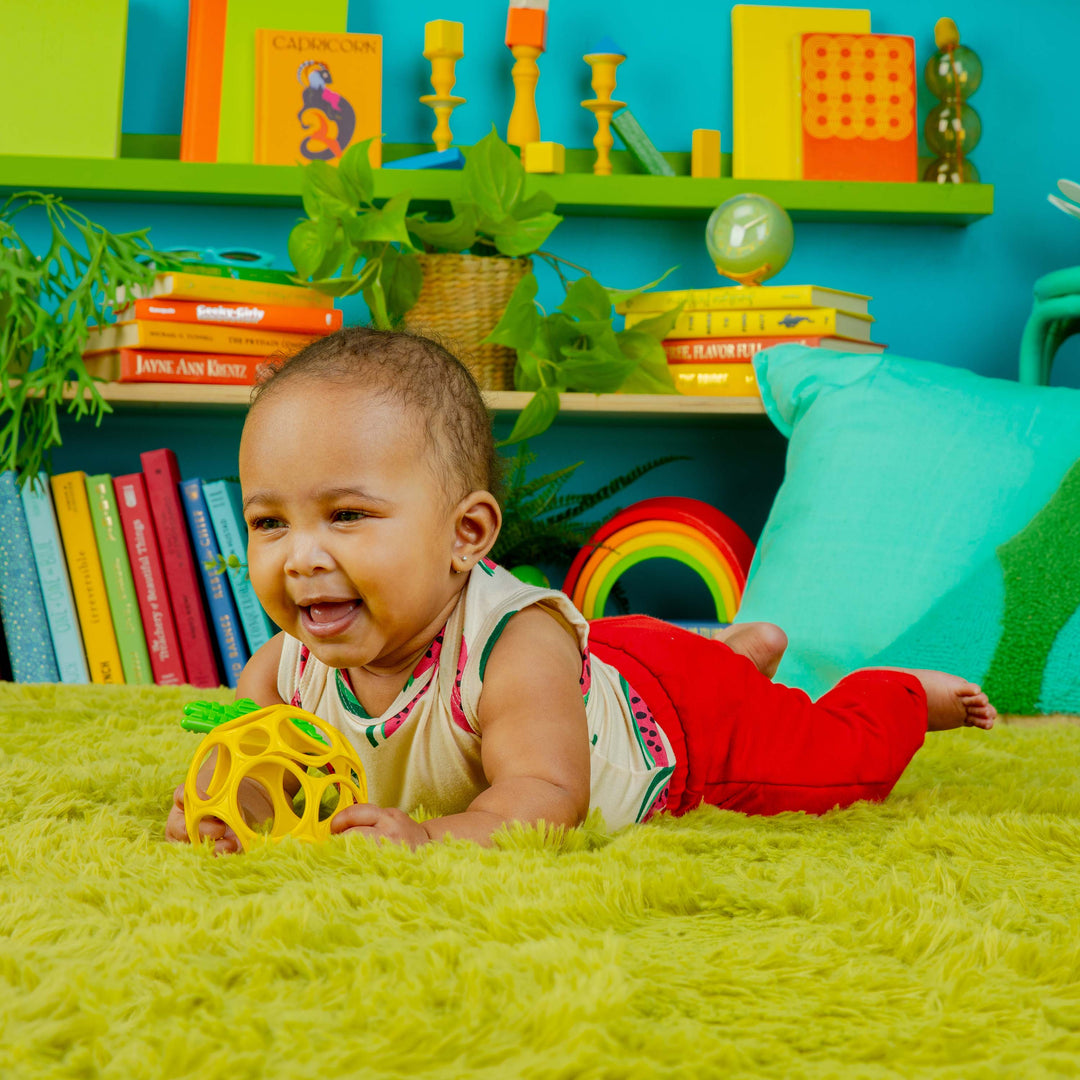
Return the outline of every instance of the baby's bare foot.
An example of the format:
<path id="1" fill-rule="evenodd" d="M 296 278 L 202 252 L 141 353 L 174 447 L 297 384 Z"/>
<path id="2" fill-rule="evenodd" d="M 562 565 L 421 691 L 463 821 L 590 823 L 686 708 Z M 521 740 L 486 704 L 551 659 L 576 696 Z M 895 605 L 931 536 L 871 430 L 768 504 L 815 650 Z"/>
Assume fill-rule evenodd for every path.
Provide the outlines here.
<path id="1" fill-rule="evenodd" d="M 979 686 L 957 676 L 934 670 L 894 668 L 889 670 L 905 671 L 919 679 L 926 691 L 928 710 L 927 731 L 946 730 L 963 726 L 973 726 L 988 730 L 992 727 L 997 716 L 996 710 Z"/>
<path id="2" fill-rule="evenodd" d="M 764 621 L 732 625 L 719 634 L 717 639 L 722 641 L 735 652 L 748 657 L 763 674 L 770 678 L 775 674 L 788 643 L 787 634 L 778 626 Z"/>

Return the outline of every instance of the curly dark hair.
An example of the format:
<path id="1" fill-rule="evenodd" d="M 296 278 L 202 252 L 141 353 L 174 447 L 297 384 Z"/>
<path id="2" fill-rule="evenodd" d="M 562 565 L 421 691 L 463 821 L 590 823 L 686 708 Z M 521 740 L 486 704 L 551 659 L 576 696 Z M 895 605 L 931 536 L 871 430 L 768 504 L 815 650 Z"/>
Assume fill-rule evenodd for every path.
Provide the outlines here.
<path id="1" fill-rule="evenodd" d="M 412 411 L 421 424 L 451 502 L 474 490 L 487 490 L 499 498 L 501 483 L 500 457 L 496 452 L 490 415 L 473 375 L 457 357 L 433 339 L 401 330 L 383 330 L 360 326 L 344 328 L 316 341 L 288 359 L 266 365 L 252 393 L 249 415 L 266 396 L 278 393 L 293 380 L 320 381 L 375 390 Z"/>

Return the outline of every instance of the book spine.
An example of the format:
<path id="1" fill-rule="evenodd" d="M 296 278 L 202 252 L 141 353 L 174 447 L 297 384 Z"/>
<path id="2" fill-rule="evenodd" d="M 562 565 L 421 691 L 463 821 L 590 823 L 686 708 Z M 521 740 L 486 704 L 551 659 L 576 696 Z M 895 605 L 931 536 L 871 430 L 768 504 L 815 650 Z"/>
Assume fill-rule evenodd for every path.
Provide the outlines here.
<path id="1" fill-rule="evenodd" d="M 259 369 L 269 361 L 264 357 L 197 354 L 124 348 L 86 357 L 84 363 L 89 373 L 109 381 L 125 383 L 175 383 L 213 385 L 254 385 Z"/>
<path id="2" fill-rule="evenodd" d="M 340 329 L 343 319 L 341 310 L 238 303 L 139 299 L 133 305 L 116 313 L 117 320 L 133 319 L 154 322 L 172 322 L 232 326 L 256 330 L 303 334 L 325 335 Z"/>
<path id="3" fill-rule="evenodd" d="M 70 472 L 52 477 L 52 492 L 69 571 L 92 683 L 124 683 L 122 663 L 109 610 L 107 592 L 93 528 L 84 472 Z"/>
<path id="4" fill-rule="evenodd" d="M 790 338 L 812 335 L 847 336 L 837 331 L 834 309 L 797 309 L 793 311 L 782 310 L 688 312 L 679 315 L 669 337 L 675 338 L 772 336 Z M 626 315 L 627 330 L 647 318 L 641 314 Z"/>
<path id="5" fill-rule="evenodd" d="M 20 493 L 36 564 L 60 681 L 69 684 L 87 684 L 90 678 L 67 567 L 49 489 L 48 476 L 43 472 L 38 475 L 38 485 L 25 484 Z"/>
<path id="6" fill-rule="evenodd" d="M 611 124 L 634 160 L 643 171 L 651 175 L 660 176 L 675 176 L 674 170 L 653 144 L 629 109 L 624 109 L 612 117 Z"/>
<path id="7" fill-rule="evenodd" d="M 616 305 L 616 311 L 623 314 L 648 312 L 655 314 L 665 313 L 684 303 L 686 311 L 791 307 L 813 307 L 813 287 L 733 286 L 713 289 L 696 289 L 646 293 Z"/>
<path id="8" fill-rule="evenodd" d="M 159 685 L 181 685 L 187 682 L 175 622 L 168 598 L 167 588 L 143 474 L 136 473 L 113 478 L 114 491 L 135 584 L 135 589 L 147 643 L 154 682 Z"/>
<path id="9" fill-rule="evenodd" d="M 45 603 L 34 558 L 32 542 L 13 471 L 0 472 L 0 618 L 3 622 L 12 671 L 16 681 L 22 683 L 59 682 L 59 672 L 49 631 Z"/>
<path id="10" fill-rule="evenodd" d="M 223 276 L 200 273 L 171 272 L 159 275 L 148 288 L 136 288 L 131 297 L 123 286 L 117 289 L 116 308 L 121 309 L 134 299 L 145 298 L 169 298 L 192 301 L 219 301 L 305 307 L 325 309 L 333 309 L 333 297 L 302 286 L 234 278 L 223 275 L 228 268 L 222 267 Z"/>
<path id="11" fill-rule="evenodd" d="M 749 363 L 760 350 L 779 344 L 800 344 L 815 347 L 819 346 L 823 338 L 819 337 L 788 338 L 783 337 L 764 337 L 760 338 L 708 338 L 684 340 L 668 339 L 661 342 L 670 364 L 735 363 L 742 362 Z"/>
<path id="12" fill-rule="evenodd" d="M 110 612 L 120 654 L 125 684 L 153 684 L 153 678 L 149 655 L 138 607 L 134 581 L 116 505 L 111 475 L 101 474 L 86 478 L 87 495 L 105 583 Z"/>
<path id="13" fill-rule="evenodd" d="M 242 355 L 265 357 L 278 352 L 294 353 L 314 340 L 314 336 L 270 331 L 254 330 L 239 327 L 141 321 L 119 324 L 89 331 L 85 352 L 92 353 L 122 347 L 141 347 L 147 349 L 180 350 L 195 352 L 220 352 Z"/>
<path id="14" fill-rule="evenodd" d="M 677 391 L 681 394 L 700 396 L 759 397 L 760 393 L 752 364 L 740 363 L 683 364 L 670 367 Z"/>
<path id="15" fill-rule="evenodd" d="M 246 528 L 240 509 L 238 487 L 234 482 L 218 480 L 204 483 L 203 490 L 214 532 L 222 555 L 227 559 L 234 556 L 241 562 L 246 564 Z M 273 635 L 272 625 L 262 608 L 248 576 L 246 566 L 230 567 L 228 573 L 249 649 L 253 653 Z"/>
<path id="16" fill-rule="evenodd" d="M 161 558 L 186 673 L 191 685 L 211 687 L 220 685 L 207 621 L 200 595 L 198 580 L 178 488 L 179 476 L 175 454 L 168 448 L 145 452 L 140 455 L 156 535 L 161 551 Z"/>
<path id="17" fill-rule="evenodd" d="M 224 672 L 228 686 L 235 688 L 249 656 L 227 576 L 216 569 L 217 557 L 221 554 L 212 528 L 200 478 L 181 481 L 182 499 L 209 609 L 218 644 Z"/>
<path id="18" fill-rule="evenodd" d="M 222 58 L 227 0 L 190 0 L 187 57 L 180 154 L 181 161 L 216 162 L 219 124 Z"/>

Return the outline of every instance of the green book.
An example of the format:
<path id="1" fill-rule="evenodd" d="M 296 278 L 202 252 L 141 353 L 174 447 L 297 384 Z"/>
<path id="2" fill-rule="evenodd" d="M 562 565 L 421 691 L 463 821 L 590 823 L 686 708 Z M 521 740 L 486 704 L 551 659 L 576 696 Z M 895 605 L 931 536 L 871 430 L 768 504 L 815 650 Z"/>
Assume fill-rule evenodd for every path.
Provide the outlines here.
<path id="1" fill-rule="evenodd" d="M 255 31 L 259 29 L 337 33 L 346 33 L 348 0 L 308 0 L 300 5 L 294 0 L 227 0 L 217 161 L 221 163 L 252 163 L 254 158 L 255 88 Z M 298 111 L 302 86 L 297 86 Z"/>
<path id="2" fill-rule="evenodd" d="M 258 267 L 241 264 L 206 263 L 182 260 L 179 268 L 180 272 L 212 277 L 296 286 L 295 272 L 264 267 Z"/>
<path id="3" fill-rule="evenodd" d="M 119 154 L 128 4 L 127 0 L 0 0 L 0 40 L 3 44 L 4 99 L 0 114 L 0 154 L 114 158 Z"/>
<path id="4" fill-rule="evenodd" d="M 119 649 L 124 679 L 126 684 L 153 684 L 153 676 L 127 549 L 120 520 L 111 476 L 106 473 L 87 477 L 86 482 L 90 511 L 107 593 L 111 618 Z"/>
<path id="5" fill-rule="evenodd" d="M 646 173 L 657 176 L 675 176 L 674 170 L 651 141 L 629 109 L 624 109 L 612 117 L 612 126 L 639 168 Z"/>

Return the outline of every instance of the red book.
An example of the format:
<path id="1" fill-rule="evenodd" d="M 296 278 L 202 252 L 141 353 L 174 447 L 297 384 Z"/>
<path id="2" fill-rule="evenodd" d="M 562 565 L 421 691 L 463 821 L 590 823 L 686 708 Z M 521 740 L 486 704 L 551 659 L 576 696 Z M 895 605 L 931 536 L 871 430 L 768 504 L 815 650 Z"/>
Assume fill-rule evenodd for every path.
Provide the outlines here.
<path id="1" fill-rule="evenodd" d="M 174 619 L 168 598 L 166 583 L 143 474 L 137 473 L 113 478 L 117 504 L 129 557 L 155 683 L 159 685 L 182 685 L 187 681 Z"/>
<path id="2" fill-rule="evenodd" d="M 270 361 L 265 356 L 241 356 L 123 348 L 86 357 L 83 362 L 90 374 L 111 382 L 128 383 L 193 383 L 211 385 L 254 385 L 260 369 Z"/>
<path id="3" fill-rule="evenodd" d="M 117 321 L 146 320 L 238 326 L 259 329 L 308 334 L 326 335 L 341 328 L 343 321 L 343 311 L 335 309 L 228 302 L 139 299 L 116 314 Z"/>
<path id="4" fill-rule="evenodd" d="M 814 336 L 810 337 L 710 338 L 666 339 L 662 342 L 669 364 L 735 363 L 744 362 L 749 363 L 757 352 L 775 345 L 797 344 L 851 353 L 882 353 L 886 347 L 878 343 L 852 341 L 833 337 Z"/>
<path id="5" fill-rule="evenodd" d="M 179 490 L 180 477 L 176 456 L 170 449 L 160 449 L 140 454 L 157 539 L 159 543 L 168 593 L 176 623 L 185 669 L 190 684 L 201 687 L 215 687 L 222 684 L 217 670 L 210 631 L 202 604 L 200 587 Z"/>
<path id="6" fill-rule="evenodd" d="M 227 0 L 190 0 L 185 85 L 180 155 L 181 161 L 217 162 L 222 79 L 227 11 Z"/>

